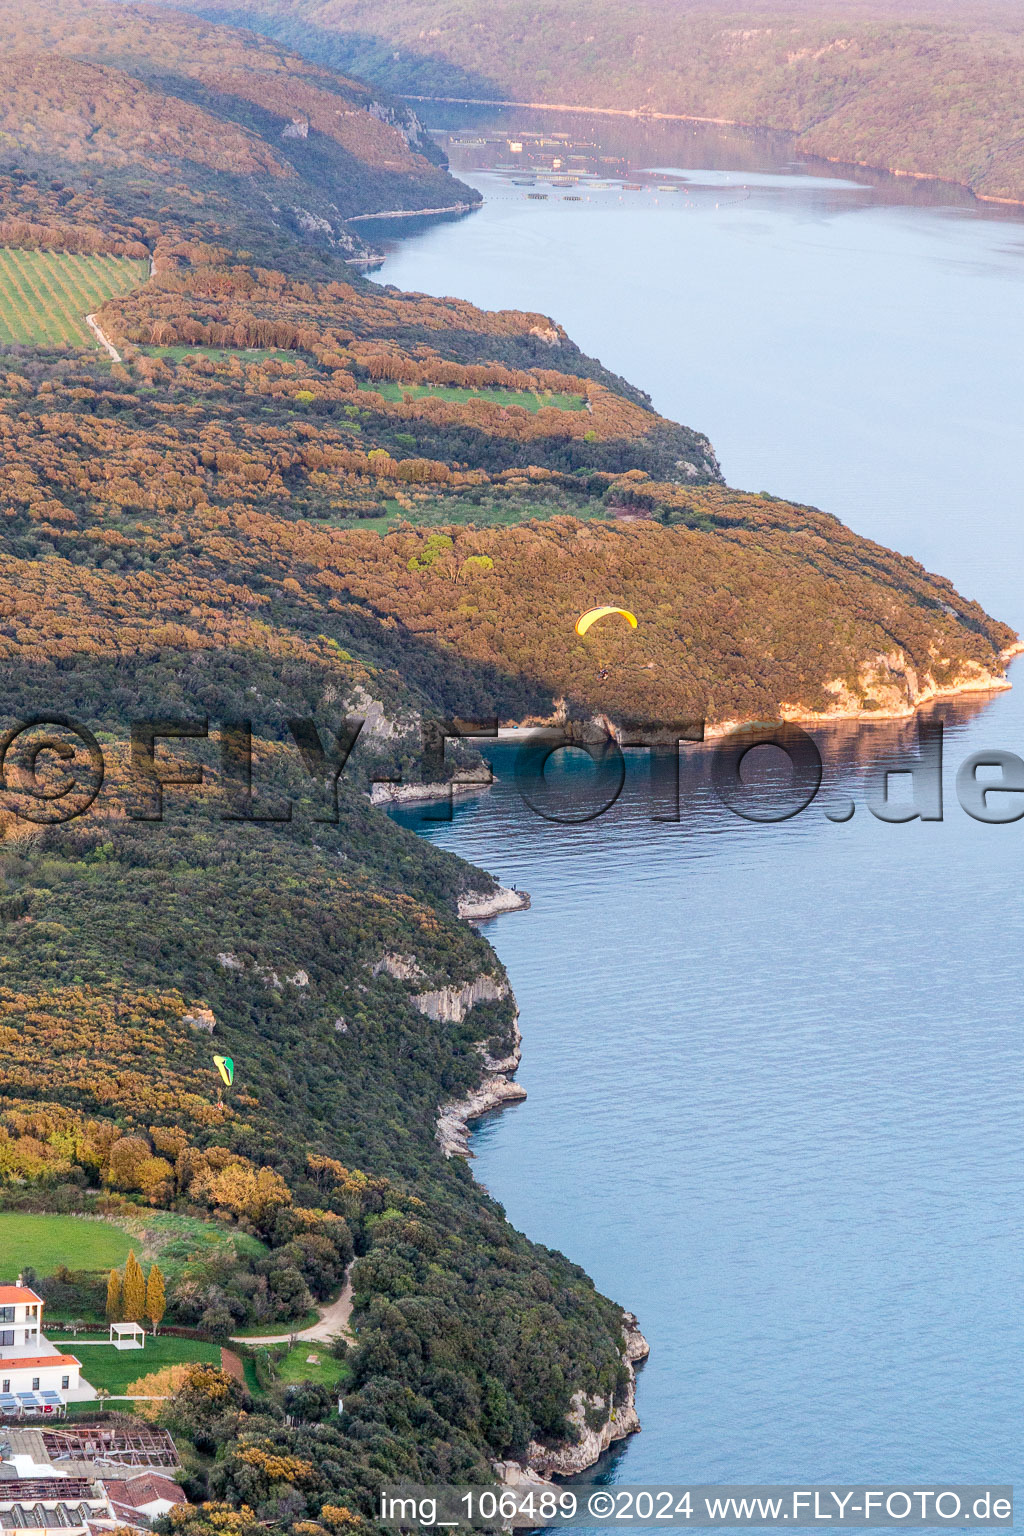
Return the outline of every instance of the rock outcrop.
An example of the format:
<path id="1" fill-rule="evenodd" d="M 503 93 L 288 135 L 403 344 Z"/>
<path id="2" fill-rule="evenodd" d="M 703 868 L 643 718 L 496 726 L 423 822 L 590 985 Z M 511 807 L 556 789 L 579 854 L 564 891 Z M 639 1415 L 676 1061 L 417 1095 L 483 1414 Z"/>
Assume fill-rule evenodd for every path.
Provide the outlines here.
<path id="1" fill-rule="evenodd" d="M 371 967 L 371 974 L 375 977 L 383 973 L 390 974 L 394 979 L 417 981 L 424 978 L 425 973 L 414 957 L 386 951 Z"/>
<path id="2" fill-rule="evenodd" d="M 458 1156 L 469 1157 L 469 1124 L 473 1119 L 509 1103 L 521 1101 L 527 1097 L 525 1088 L 511 1079 L 521 1060 L 521 1037 L 517 1020 L 513 1025 L 513 1046 L 508 1056 L 499 1059 L 491 1056 L 483 1043 L 478 1045 L 485 1074 L 477 1088 L 464 1098 L 441 1106 L 437 1123 L 437 1139 L 446 1157 Z"/>
<path id="3" fill-rule="evenodd" d="M 449 986 L 413 995 L 412 1004 L 422 1013 L 431 1019 L 461 1024 L 472 1007 L 480 1002 L 501 1000 L 509 995 L 509 987 L 507 982 L 487 974 L 481 974 L 472 981 L 459 986 Z"/>
<path id="4" fill-rule="evenodd" d="M 523 1495 L 525 1499 L 528 1495 L 558 1489 L 558 1485 L 531 1468 L 513 1460 L 497 1460 L 492 1462 L 492 1467 L 499 1483 L 508 1489 Z"/>
<path id="5" fill-rule="evenodd" d="M 402 784 L 378 781 L 372 784 L 370 792 L 371 803 L 375 805 L 402 805 L 434 802 L 474 795 L 491 785 L 490 777 L 464 778 L 452 781 Z"/>
<path id="6" fill-rule="evenodd" d="M 486 1077 L 479 1087 L 464 1099 L 442 1106 L 437 1123 L 437 1138 L 446 1157 L 459 1156 L 470 1157 L 469 1142 L 469 1122 L 492 1110 L 500 1108 L 509 1103 L 524 1100 L 527 1096 L 525 1088 L 503 1076 Z"/>
<path id="7" fill-rule="evenodd" d="M 376 699 L 361 685 L 356 684 L 347 701 L 347 707 L 353 714 L 361 716 L 364 721 L 360 736 L 364 744 L 369 743 L 376 745 L 390 743 L 416 732 L 419 724 L 418 717 L 411 711 L 404 716 L 394 717 L 389 715 L 382 701 Z"/>
<path id="8" fill-rule="evenodd" d="M 210 1007 L 194 1005 L 189 1013 L 183 1015 L 182 1022 L 188 1025 L 194 1031 L 212 1033 L 216 1026 L 216 1018 Z"/>
<path id="9" fill-rule="evenodd" d="M 948 672 L 948 663 L 936 656 L 936 670 L 945 675 L 940 683 L 929 671 L 916 669 L 901 648 L 896 647 L 887 653 L 878 653 L 862 662 L 855 680 L 836 678 L 824 683 L 824 690 L 831 694 L 835 702 L 823 711 L 810 711 L 797 704 L 782 704 L 779 718 L 803 723 L 826 722 L 842 719 L 896 719 L 910 717 L 923 706 L 935 700 L 972 692 L 989 692 L 1007 689 L 1012 685 L 1003 674 L 970 659 L 964 660 L 951 676 Z M 1019 643 L 1001 651 L 999 661 L 1006 662 L 1023 648 Z"/>
<path id="10" fill-rule="evenodd" d="M 470 922 L 482 921 L 506 912 L 528 909 L 531 899 L 528 893 L 498 886 L 490 892 L 468 891 L 458 898 L 458 916 Z"/>

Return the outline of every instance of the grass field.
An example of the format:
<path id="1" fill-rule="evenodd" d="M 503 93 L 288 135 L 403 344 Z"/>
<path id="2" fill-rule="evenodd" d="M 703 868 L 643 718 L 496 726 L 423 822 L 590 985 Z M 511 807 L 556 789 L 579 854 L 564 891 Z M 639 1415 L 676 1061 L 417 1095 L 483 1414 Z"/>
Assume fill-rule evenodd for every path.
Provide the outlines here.
<path id="1" fill-rule="evenodd" d="M 351 1370 L 347 1362 L 336 1359 L 326 1351 L 325 1346 L 309 1341 L 294 1346 L 275 1367 L 276 1381 L 289 1386 L 304 1381 L 312 1381 L 332 1389 L 348 1381 L 351 1377 Z M 317 1363 L 310 1363 L 308 1357 L 311 1353 L 318 1356 Z"/>
<path id="2" fill-rule="evenodd" d="M 228 1247 L 243 1256 L 257 1258 L 266 1254 L 268 1248 L 260 1239 L 227 1227 L 176 1213 L 140 1208 L 126 1211 L 117 1217 L 118 1225 L 123 1228 L 137 1255 L 145 1260 L 156 1259 L 167 1280 L 173 1282 L 188 1274 L 194 1265 L 200 1265 Z"/>
<path id="3" fill-rule="evenodd" d="M 243 1356 L 243 1370 L 246 1388 L 254 1398 L 260 1398 L 266 1395 L 257 1378 L 254 1361 L 248 1356 Z"/>
<path id="4" fill-rule="evenodd" d="M 0 1212 L 0 1282 L 12 1282 L 24 1266 L 31 1266 L 41 1275 L 51 1274 L 58 1265 L 64 1264 L 73 1269 L 102 1270 L 122 1265 L 133 1245 L 128 1234 L 107 1222 L 63 1215 L 47 1215 Z"/>
<path id="5" fill-rule="evenodd" d="M 237 359 L 243 363 L 271 359 L 287 362 L 301 362 L 304 356 L 301 352 L 256 348 L 222 348 L 180 345 L 148 345 L 138 349 L 147 355 L 162 357 L 178 362 L 190 357 L 199 357 L 221 362 Z"/>
<path id="6" fill-rule="evenodd" d="M 404 522 L 429 527 L 461 526 L 471 523 L 476 527 L 511 526 L 535 519 L 540 520 L 569 514 L 581 520 L 608 518 L 609 514 L 601 504 L 587 503 L 571 507 L 552 502 L 539 502 L 535 504 L 504 504 L 500 501 L 461 502 L 452 497 L 416 500 L 412 509 L 392 499 L 386 499 L 384 505 L 386 509 L 378 518 L 340 518 L 331 525 L 344 529 L 356 529 L 386 534 Z"/>
<path id="7" fill-rule="evenodd" d="M 540 394 L 532 392 L 498 388 L 471 388 L 423 385 L 406 385 L 396 382 L 378 381 L 360 383 L 359 389 L 375 391 L 386 399 L 396 401 L 429 397 L 447 401 L 463 403 L 473 399 L 483 399 L 504 406 L 518 406 L 534 414 L 545 406 L 578 412 L 586 407 L 582 396 L 549 392 Z"/>
<path id="8" fill-rule="evenodd" d="M 50 344 L 98 348 L 98 342 L 85 323 L 85 315 L 98 309 L 106 299 L 140 286 L 149 278 L 148 262 L 107 256 L 86 256 L 0 248 L 0 344 L 18 343 L 28 345 Z"/>
<path id="9" fill-rule="evenodd" d="M 63 1343 L 81 1360 L 83 1377 L 95 1388 L 106 1388 L 113 1396 L 124 1392 L 128 1385 L 166 1366 L 194 1362 L 220 1364 L 220 1346 L 205 1342 L 158 1335 L 155 1339 L 148 1334 L 143 1350 L 119 1351 L 109 1344 L 83 1344 L 82 1340 L 63 1336 L 55 1331 L 46 1330 L 50 1343 Z"/>

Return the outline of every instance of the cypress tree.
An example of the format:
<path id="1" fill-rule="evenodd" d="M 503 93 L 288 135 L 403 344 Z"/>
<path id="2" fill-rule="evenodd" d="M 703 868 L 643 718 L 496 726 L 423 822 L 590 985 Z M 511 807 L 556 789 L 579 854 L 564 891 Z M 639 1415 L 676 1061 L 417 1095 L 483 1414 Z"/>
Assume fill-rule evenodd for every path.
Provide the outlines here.
<path id="1" fill-rule="evenodd" d="M 132 1249 L 125 1264 L 122 1298 L 123 1320 L 141 1323 L 146 1314 L 145 1308 L 146 1296 L 145 1281 L 141 1267 Z"/>
<path id="2" fill-rule="evenodd" d="M 105 1313 L 108 1322 L 116 1322 L 122 1320 L 121 1310 L 122 1282 L 120 1272 L 115 1268 L 110 1271 L 108 1276 Z"/>
<path id="3" fill-rule="evenodd" d="M 163 1276 L 158 1266 L 154 1263 L 151 1267 L 146 1284 L 145 1313 L 151 1324 L 154 1335 L 166 1309 L 165 1289 Z"/>

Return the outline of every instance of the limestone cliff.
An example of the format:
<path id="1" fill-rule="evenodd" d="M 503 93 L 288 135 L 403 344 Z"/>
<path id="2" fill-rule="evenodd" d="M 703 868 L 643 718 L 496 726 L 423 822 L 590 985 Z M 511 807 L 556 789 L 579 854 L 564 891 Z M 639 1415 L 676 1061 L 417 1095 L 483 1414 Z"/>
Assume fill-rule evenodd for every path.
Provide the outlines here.
<path id="1" fill-rule="evenodd" d="M 413 1004 L 419 1011 L 431 1019 L 457 1023 L 462 1023 L 475 1003 L 501 1000 L 510 994 L 507 982 L 487 974 L 481 974 L 472 981 L 459 986 L 447 986 L 413 995 Z"/>
<path id="2" fill-rule="evenodd" d="M 527 1098 L 526 1089 L 511 1079 L 521 1060 L 521 1035 L 517 1019 L 513 1024 L 513 1048 L 507 1056 L 501 1059 L 490 1056 L 482 1042 L 478 1045 L 485 1074 L 476 1089 L 464 1098 L 441 1106 L 437 1123 L 437 1139 L 446 1157 L 457 1156 L 469 1157 L 469 1122 L 483 1114 L 509 1103 Z M 508 995 L 506 985 L 499 995 Z"/>

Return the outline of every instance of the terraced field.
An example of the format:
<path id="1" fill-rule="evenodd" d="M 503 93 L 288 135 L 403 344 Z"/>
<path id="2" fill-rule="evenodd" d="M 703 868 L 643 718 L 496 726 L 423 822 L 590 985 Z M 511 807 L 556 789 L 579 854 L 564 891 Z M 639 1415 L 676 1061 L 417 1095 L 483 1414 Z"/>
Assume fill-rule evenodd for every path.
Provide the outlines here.
<path id="1" fill-rule="evenodd" d="M 148 262 L 109 256 L 90 256 L 0 248 L 0 344 L 62 345 L 98 348 L 99 344 L 85 323 L 85 315 L 96 310 L 106 299 L 139 286 L 148 279 Z"/>

